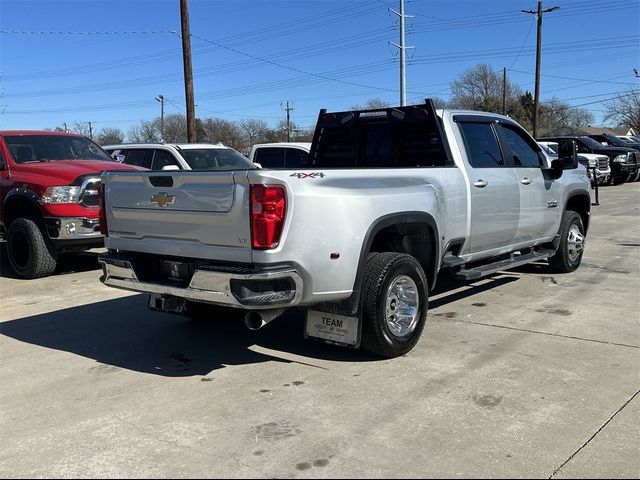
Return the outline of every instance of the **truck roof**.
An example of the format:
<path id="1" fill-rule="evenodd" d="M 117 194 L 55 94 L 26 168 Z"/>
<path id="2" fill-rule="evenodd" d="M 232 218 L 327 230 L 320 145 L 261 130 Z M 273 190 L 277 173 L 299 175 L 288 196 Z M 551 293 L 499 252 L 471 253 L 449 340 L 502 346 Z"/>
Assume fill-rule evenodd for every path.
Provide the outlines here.
<path id="1" fill-rule="evenodd" d="M 81 136 L 83 135 L 75 133 L 67 132 L 54 131 L 44 130 L 0 130 L 0 135 L 8 136 L 13 135 L 41 135 L 64 136 Z"/>

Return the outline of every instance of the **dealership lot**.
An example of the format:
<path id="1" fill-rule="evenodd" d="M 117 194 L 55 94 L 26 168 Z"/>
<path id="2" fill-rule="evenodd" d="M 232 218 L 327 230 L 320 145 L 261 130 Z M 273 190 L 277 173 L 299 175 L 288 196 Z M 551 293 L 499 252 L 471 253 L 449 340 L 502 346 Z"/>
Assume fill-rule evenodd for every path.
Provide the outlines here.
<path id="1" fill-rule="evenodd" d="M 577 273 L 552 276 L 541 263 L 464 285 L 442 276 L 431 298 L 429 320 L 419 344 L 407 356 L 387 361 L 302 339 L 303 314 L 294 310 L 255 333 L 226 318 L 204 323 L 146 310 L 146 296 L 111 289 L 100 285 L 96 251 L 65 258 L 56 275 L 36 280 L 17 280 L 11 271 L 2 245 L 0 290 L 0 477 L 236 477 L 321 478 L 492 477 L 615 478 L 638 477 L 640 454 L 637 432 L 640 420 L 640 183 L 601 188 L 599 207 L 594 207 L 585 258 Z"/>

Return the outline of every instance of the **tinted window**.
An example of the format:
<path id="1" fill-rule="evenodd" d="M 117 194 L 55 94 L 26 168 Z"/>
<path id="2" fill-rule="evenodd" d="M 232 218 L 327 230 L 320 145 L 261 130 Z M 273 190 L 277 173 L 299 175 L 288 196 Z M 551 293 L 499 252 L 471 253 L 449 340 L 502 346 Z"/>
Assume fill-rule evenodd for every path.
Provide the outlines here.
<path id="1" fill-rule="evenodd" d="M 176 160 L 170 152 L 163 150 L 158 149 L 154 151 L 153 162 L 153 170 L 162 170 L 163 167 L 171 165 L 180 166 Z"/>
<path id="2" fill-rule="evenodd" d="M 473 123 L 461 122 L 460 127 L 463 133 L 468 158 L 471 166 L 475 168 L 486 168 L 491 167 L 504 166 L 504 160 L 492 125 L 488 123 Z"/>
<path id="3" fill-rule="evenodd" d="M 307 162 L 308 158 L 308 152 L 295 148 L 286 148 L 285 157 L 285 168 L 299 168 L 303 166 Z"/>
<path id="4" fill-rule="evenodd" d="M 516 166 L 533 167 L 540 167 L 542 163 L 541 160 L 541 155 L 536 148 L 532 145 L 532 141 L 521 132 L 507 125 L 503 125 L 502 128 L 503 133 L 511 152 L 513 164 Z"/>
<path id="5" fill-rule="evenodd" d="M 285 165 L 285 149 L 282 148 L 272 147 L 257 148 L 254 157 L 254 161 L 259 164 L 264 168 L 283 168 Z"/>
<path id="6" fill-rule="evenodd" d="M 114 161 L 111 157 L 96 144 L 86 137 L 78 136 L 52 135 L 21 135 L 17 136 L 4 136 L 5 141 L 15 162 L 20 163 L 79 159 L 84 160 L 91 160 Z"/>
<path id="7" fill-rule="evenodd" d="M 146 168 L 151 168 L 151 164 L 152 152 L 150 149 L 128 149 L 121 152 L 125 157 L 123 163 L 139 166 Z"/>
<path id="8" fill-rule="evenodd" d="M 183 149 L 179 152 L 193 170 L 234 170 L 239 169 L 244 170 L 257 168 L 250 160 L 231 148 L 203 148 L 201 149 Z"/>

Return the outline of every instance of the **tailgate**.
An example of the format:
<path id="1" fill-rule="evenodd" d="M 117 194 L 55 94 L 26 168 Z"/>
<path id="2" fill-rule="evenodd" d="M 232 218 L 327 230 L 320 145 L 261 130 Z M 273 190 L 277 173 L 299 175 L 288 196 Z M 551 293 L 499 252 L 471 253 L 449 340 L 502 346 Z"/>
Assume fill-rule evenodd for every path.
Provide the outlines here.
<path id="1" fill-rule="evenodd" d="M 105 241 L 107 248 L 174 256 L 209 259 L 222 261 L 251 262 L 251 250 L 249 208 L 249 190 L 246 171 L 202 172 L 112 172 L 104 173 L 106 217 L 109 235 Z"/>

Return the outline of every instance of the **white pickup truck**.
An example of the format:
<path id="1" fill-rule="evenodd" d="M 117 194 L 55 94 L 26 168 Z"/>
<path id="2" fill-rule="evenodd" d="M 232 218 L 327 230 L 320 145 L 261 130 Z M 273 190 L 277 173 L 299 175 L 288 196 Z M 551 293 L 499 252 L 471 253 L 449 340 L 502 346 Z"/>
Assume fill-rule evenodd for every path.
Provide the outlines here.
<path id="1" fill-rule="evenodd" d="M 362 349 L 386 357 L 396 357 L 414 348 L 426 323 L 429 291 L 433 289 L 439 272 L 446 268 L 462 280 L 472 280 L 533 261 L 547 260 L 553 272 L 570 272 L 578 268 L 582 258 L 591 207 L 590 186 L 585 167 L 578 165 L 574 142 L 559 142 L 559 158 L 550 163 L 533 138 L 510 118 L 489 113 L 466 111 L 435 111 L 430 100 L 420 105 L 364 111 L 320 112 L 307 165 L 297 170 L 251 169 L 208 172 L 108 172 L 103 175 L 101 220 L 108 252 L 99 258 L 103 266 L 102 283 L 113 287 L 150 293 L 150 308 L 187 314 L 207 304 L 245 310 L 245 324 L 256 330 L 291 307 L 306 307 L 305 337 Z"/>

